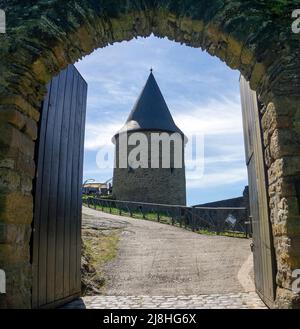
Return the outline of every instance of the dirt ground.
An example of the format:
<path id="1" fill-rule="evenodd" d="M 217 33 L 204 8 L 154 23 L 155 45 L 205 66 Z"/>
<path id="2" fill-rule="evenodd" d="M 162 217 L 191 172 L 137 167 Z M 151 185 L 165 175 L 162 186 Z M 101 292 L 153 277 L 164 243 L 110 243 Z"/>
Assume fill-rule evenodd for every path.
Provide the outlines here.
<path id="1" fill-rule="evenodd" d="M 83 212 L 83 227 L 90 229 L 94 227 L 105 232 L 117 232 L 119 239 L 117 247 L 116 256 L 104 264 L 102 269 L 105 283 L 99 290 L 102 294 L 114 296 L 146 295 L 150 296 L 163 295 L 190 295 L 230 293 L 255 291 L 252 278 L 253 266 L 250 248 L 251 241 L 247 239 L 200 235 L 180 228 L 144 220 L 130 218 L 107 214 L 84 207 Z"/>

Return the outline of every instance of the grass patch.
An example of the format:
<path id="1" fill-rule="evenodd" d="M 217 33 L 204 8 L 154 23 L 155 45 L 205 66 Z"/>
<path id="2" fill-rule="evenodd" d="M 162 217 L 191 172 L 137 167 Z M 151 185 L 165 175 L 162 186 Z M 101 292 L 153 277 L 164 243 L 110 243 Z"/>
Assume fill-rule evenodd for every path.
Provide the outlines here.
<path id="1" fill-rule="evenodd" d="M 215 235 L 222 236 L 232 237 L 239 238 L 246 238 L 246 237 L 244 233 L 236 232 L 220 232 L 218 235 L 217 232 L 202 229 L 200 230 L 195 231 L 195 233 L 206 235 L 212 235 L 217 236 Z"/>
<path id="2" fill-rule="evenodd" d="M 105 284 L 105 278 L 103 272 L 105 264 L 114 259 L 117 255 L 119 238 L 119 232 L 115 230 L 104 230 L 106 231 L 95 229 L 83 229 L 82 248 L 82 264 L 81 268 L 82 280 L 82 295 L 93 295 L 101 293 L 101 289 Z"/>

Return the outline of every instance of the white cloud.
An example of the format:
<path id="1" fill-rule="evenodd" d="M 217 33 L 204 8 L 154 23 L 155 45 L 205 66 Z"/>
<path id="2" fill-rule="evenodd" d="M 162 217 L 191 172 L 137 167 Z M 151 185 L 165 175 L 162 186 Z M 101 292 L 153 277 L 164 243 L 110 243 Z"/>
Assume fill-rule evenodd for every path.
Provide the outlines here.
<path id="1" fill-rule="evenodd" d="M 232 154 L 223 154 L 216 156 L 205 157 L 205 165 L 210 165 L 219 163 L 227 164 L 229 163 L 240 162 L 244 161 L 244 158 L 243 153 L 240 152 L 234 152 L 234 149 Z M 243 152 L 243 150 L 241 151 Z"/>
<path id="2" fill-rule="evenodd" d="M 121 122 L 110 122 L 112 123 L 103 122 L 99 121 L 99 122 L 90 123 L 90 122 L 86 124 L 86 128 L 85 147 L 86 150 L 97 150 L 102 147 L 113 147 L 112 141 L 112 138 L 118 130 L 122 128 L 123 123 Z"/>
<path id="3" fill-rule="evenodd" d="M 206 135 L 217 135 L 238 133 L 242 134 L 243 131 L 242 126 L 241 106 L 239 101 L 239 97 L 237 97 L 230 99 L 224 96 L 221 100 L 215 99 L 210 99 L 206 104 L 202 105 L 188 101 L 180 102 L 181 104 L 176 106 L 174 117 L 174 120 L 186 135 L 192 135 L 200 133 Z"/>
<path id="4" fill-rule="evenodd" d="M 242 167 L 224 168 L 221 172 L 204 173 L 204 176 L 200 173 L 195 172 L 191 172 L 187 173 L 187 188 L 195 189 L 196 188 L 207 188 L 216 187 L 220 188 L 227 185 L 231 185 L 235 183 L 246 182 L 247 178 L 247 171 L 246 167 L 240 166 Z"/>

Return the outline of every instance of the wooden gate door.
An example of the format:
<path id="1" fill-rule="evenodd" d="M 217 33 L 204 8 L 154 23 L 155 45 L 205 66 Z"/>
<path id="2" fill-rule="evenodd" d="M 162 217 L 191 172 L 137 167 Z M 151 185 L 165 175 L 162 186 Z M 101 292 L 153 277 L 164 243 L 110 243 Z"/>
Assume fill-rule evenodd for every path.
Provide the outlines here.
<path id="1" fill-rule="evenodd" d="M 81 285 L 80 271 L 81 255 L 81 191 L 83 164 L 83 151 L 86 105 L 87 91 L 87 85 L 74 66 L 70 65 L 50 82 L 47 87 L 48 93 L 42 105 L 39 138 L 39 144 L 37 150 L 37 175 L 35 186 L 34 230 L 32 243 L 33 275 L 32 308 L 54 307 L 66 302 L 80 295 Z"/>
<path id="2" fill-rule="evenodd" d="M 244 132 L 246 159 L 248 170 L 249 186 L 250 208 L 250 214 L 252 218 L 253 240 L 255 283 L 257 292 L 265 303 L 271 307 L 274 301 L 275 295 L 275 263 L 274 252 L 269 215 L 266 172 L 265 167 L 263 153 L 262 133 L 261 131 L 259 107 L 256 92 L 251 90 L 248 82 L 241 76 L 240 84 L 242 105 Z"/>

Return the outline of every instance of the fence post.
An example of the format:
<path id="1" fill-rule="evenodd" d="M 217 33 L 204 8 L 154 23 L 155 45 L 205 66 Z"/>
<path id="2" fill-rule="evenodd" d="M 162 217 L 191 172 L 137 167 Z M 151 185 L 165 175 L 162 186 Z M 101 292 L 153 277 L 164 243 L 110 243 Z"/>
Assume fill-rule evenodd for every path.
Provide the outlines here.
<path id="1" fill-rule="evenodd" d="M 143 219 L 146 219 L 146 216 L 142 208 L 141 212 L 142 210 Z"/>
<path id="2" fill-rule="evenodd" d="M 220 224 L 218 220 L 217 222 L 216 231 L 217 235 L 220 235 Z"/>
<path id="3" fill-rule="evenodd" d="M 192 208 L 192 231 L 194 232 L 195 231 L 194 218 L 194 209 L 192 206 L 191 210 Z"/>
<path id="4" fill-rule="evenodd" d="M 160 222 L 160 217 L 159 210 L 157 210 L 157 221 Z"/>

